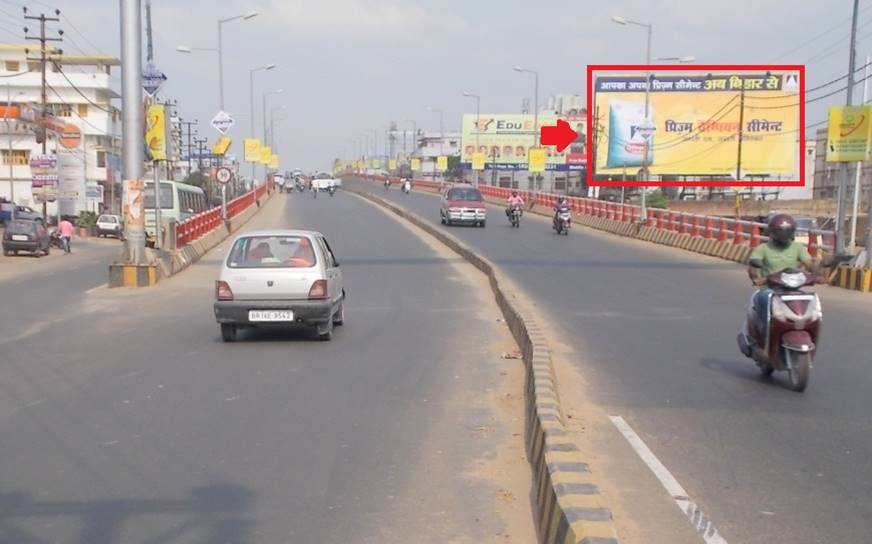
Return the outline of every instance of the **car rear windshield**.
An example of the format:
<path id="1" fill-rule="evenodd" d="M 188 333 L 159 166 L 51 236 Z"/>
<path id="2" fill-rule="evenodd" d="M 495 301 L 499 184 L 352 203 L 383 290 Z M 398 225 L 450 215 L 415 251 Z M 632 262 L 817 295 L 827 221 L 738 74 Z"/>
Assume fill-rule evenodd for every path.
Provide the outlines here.
<path id="1" fill-rule="evenodd" d="M 816 220 L 812 219 L 797 219 L 796 224 L 798 229 L 803 230 L 816 229 L 817 227 Z"/>
<path id="2" fill-rule="evenodd" d="M 462 201 L 482 201 L 481 193 L 477 189 L 471 188 L 455 188 L 450 191 L 448 196 L 449 200 Z"/>
<path id="3" fill-rule="evenodd" d="M 11 221 L 7 227 L 7 231 L 11 234 L 31 234 L 35 232 L 36 228 L 35 222 L 29 221 Z"/>
<path id="4" fill-rule="evenodd" d="M 240 238 L 235 243 L 228 257 L 227 264 L 228 268 L 310 268 L 316 265 L 316 257 L 311 240 L 307 237 L 274 235 L 276 236 L 253 236 Z"/>
<path id="5" fill-rule="evenodd" d="M 117 223 L 117 219 L 115 216 L 107 215 L 101 215 L 98 219 L 99 224 L 100 223 Z"/>

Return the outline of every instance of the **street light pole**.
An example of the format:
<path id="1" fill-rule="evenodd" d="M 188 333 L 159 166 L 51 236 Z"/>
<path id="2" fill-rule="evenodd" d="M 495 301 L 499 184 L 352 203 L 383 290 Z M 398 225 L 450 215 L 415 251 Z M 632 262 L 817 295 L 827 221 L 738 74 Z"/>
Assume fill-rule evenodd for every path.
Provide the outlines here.
<path id="1" fill-rule="evenodd" d="M 249 69 L 250 75 L 249 81 L 250 123 L 250 133 L 252 138 L 254 138 L 256 133 L 255 120 L 254 91 L 254 76 L 255 72 L 269 70 L 275 68 L 275 64 L 269 64 L 260 67 Z M 256 163 L 252 162 L 251 165 L 251 173 L 252 183 L 255 184 L 256 174 L 255 170 L 256 168 Z"/>
<path id="2" fill-rule="evenodd" d="M 475 142 L 475 149 L 474 153 L 477 153 L 479 148 L 479 141 L 480 123 L 481 119 L 480 114 L 480 103 L 481 99 L 480 95 L 475 94 L 464 91 L 463 96 L 474 98 L 476 102 L 476 119 Z M 480 178 L 479 172 L 476 169 L 475 174 L 476 187 L 478 186 Z"/>
<path id="3" fill-rule="evenodd" d="M 845 222 L 847 194 L 848 168 L 846 162 L 839 162 L 838 189 L 838 199 L 836 223 L 836 244 L 835 253 L 840 256 L 846 254 L 845 231 Z M 856 38 L 859 4 L 859 0 L 854 0 L 853 7 L 852 24 L 850 42 L 848 76 L 846 96 L 846 106 L 852 106 L 853 90 L 855 83 Z"/>
<path id="4" fill-rule="evenodd" d="M 617 16 L 613 16 L 612 21 L 618 24 L 625 25 L 629 24 L 645 28 L 647 32 L 646 59 L 645 105 L 644 106 L 644 119 L 647 124 L 649 122 L 651 73 L 650 72 L 653 25 L 649 23 L 644 23 L 628 20 L 622 17 Z M 650 138 L 646 138 L 644 143 L 641 173 L 644 181 L 648 181 L 649 175 L 649 168 Z M 640 189 L 640 221 L 643 225 L 647 225 L 647 187 L 643 186 Z"/>
<path id="5" fill-rule="evenodd" d="M 539 76 L 538 71 L 533 70 L 519 66 L 515 66 L 514 70 L 521 73 L 530 73 L 534 75 L 534 103 L 532 107 L 533 110 L 534 120 L 533 143 L 531 149 L 538 147 L 539 143 L 538 111 L 539 107 L 538 95 L 539 89 Z M 538 184 L 534 187 L 538 190 Z M 534 178 L 539 175 L 535 175 Z"/>
<path id="6" fill-rule="evenodd" d="M 127 259 L 128 264 L 145 264 L 145 238 L 143 202 L 144 194 L 143 168 L 144 150 L 142 139 L 144 132 L 144 114 L 142 106 L 142 41 L 141 4 L 140 0 L 121 0 L 122 106 L 122 141 L 124 193 L 125 236 Z"/>
<path id="7" fill-rule="evenodd" d="M 258 15 L 257 11 L 252 11 L 243 15 L 239 15 L 223 19 L 219 19 L 217 23 L 218 29 L 218 46 L 219 68 L 219 106 L 222 111 L 224 110 L 224 85 L 223 62 L 223 46 L 222 25 L 228 22 L 240 19 L 248 20 Z"/>

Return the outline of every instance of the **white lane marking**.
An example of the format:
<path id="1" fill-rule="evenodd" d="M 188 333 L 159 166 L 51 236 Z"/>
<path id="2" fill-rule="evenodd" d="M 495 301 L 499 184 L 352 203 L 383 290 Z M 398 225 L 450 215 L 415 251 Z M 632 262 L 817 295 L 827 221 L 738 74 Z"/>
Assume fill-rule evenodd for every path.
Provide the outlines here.
<path id="1" fill-rule="evenodd" d="M 660 461 L 637 434 L 621 416 L 611 414 L 610 420 L 626 439 L 642 460 L 654 474 L 666 490 L 672 497 L 679 509 L 686 515 L 693 526 L 707 544 L 727 544 L 727 542 L 718 532 L 711 521 L 704 514 L 696 503 L 692 501 L 685 490 L 666 467 Z"/>

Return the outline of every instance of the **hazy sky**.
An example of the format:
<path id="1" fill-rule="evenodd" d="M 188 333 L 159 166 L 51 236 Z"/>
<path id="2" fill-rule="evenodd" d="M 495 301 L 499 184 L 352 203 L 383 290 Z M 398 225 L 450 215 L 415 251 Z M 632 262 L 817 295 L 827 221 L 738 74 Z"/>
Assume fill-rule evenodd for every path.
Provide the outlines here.
<path id="1" fill-rule="evenodd" d="M 277 131 L 283 168 L 322 169 L 354 147 L 350 139 L 378 128 L 381 144 L 385 127 L 393 120 L 406 127 L 413 118 L 422 129 L 438 130 L 438 115 L 425 110 L 426 105 L 444 109 L 446 129 L 459 129 L 461 113 L 474 111 L 474 102 L 460 94 L 467 89 L 482 96 L 482 112 L 517 112 L 524 97 L 532 97 L 533 76 L 512 71 L 517 63 L 540 71 L 540 102 L 552 93 L 584 93 L 584 70 L 587 63 L 643 63 L 645 51 L 645 30 L 610 22 L 613 14 L 654 24 L 653 51 L 655 56 L 694 56 L 703 63 L 807 63 L 809 88 L 846 74 L 852 0 L 615 0 L 608 2 L 585 0 L 220 0 L 208 1 L 152 0 L 156 63 L 170 78 L 161 95 L 179 100 L 182 117 L 200 119 L 201 133 L 213 138 L 217 134 L 207 123 L 218 108 L 217 54 L 204 52 L 187 55 L 175 52 L 177 44 L 215 48 L 217 41 L 216 19 L 257 10 L 259 17 L 224 24 L 226 108 L 236 115 L 234 151 L 249 130 L 248 68 L 275 62 L 276 70 L 256 73 L 255 89 L 257 130 L 260 135 L 262 92 L 282 88 L 284 94 L 270 97 L 270 106 L 288 106 Z M 64 47 L 75 54 L 77 48 L 120 56 L 118 0 L 61 0 L 27 4 L 34 10 L 59 7 L 67 20 L 60 23 L 71 39 Z M 858 67 L 872 48 L 872 0 L 861 0 Z M 0 41 L 15 41 L 9 31 L 19 27 L 20 2 L 0 0 Z M 807 124 L 825 120 L 825 107 L 844 101 L 844 91 L 807 107 Z M 815 93 L 810 98 L 845 86 L 840 82 Z M 70 27 L 70 22 L 88 37 L 87 41 Z"/>

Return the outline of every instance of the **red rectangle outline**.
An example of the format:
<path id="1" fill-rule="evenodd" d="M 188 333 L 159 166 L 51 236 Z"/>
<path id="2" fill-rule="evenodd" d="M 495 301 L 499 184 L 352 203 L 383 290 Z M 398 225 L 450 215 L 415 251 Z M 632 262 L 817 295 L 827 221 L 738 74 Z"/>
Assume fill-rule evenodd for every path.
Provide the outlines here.
<path id="1" fill-rule="evenodd" d="M 689 187 L 805 187 L 805 163 L 804 159 L 805 135 L 805 65 L 780 64 L 766 65 L 740 64 L 718 65 L 673 65 L 616 64 L 612 65 L 587 65 L 587 127 L 593 127 L 593 71 L 681 71 L 690 72 L 710 70 L 715 71 L 772 70 L 799 71 L 799 95 L 800 99 L 799 122 L 799 146 L 798 155 L 800 176 L 800 180 L 758 181 L 750 181 L 738 182 L 734 180 L 718 181 L 712 180 L 693 182 L 667 181 L 593 181 L 593 175 L 596 159 L 593 153 L 593 137 L 587 137 L 587 154 L 590 166 L 587 170 L 587 185 L 593 187 L 648 186 Z"/>

